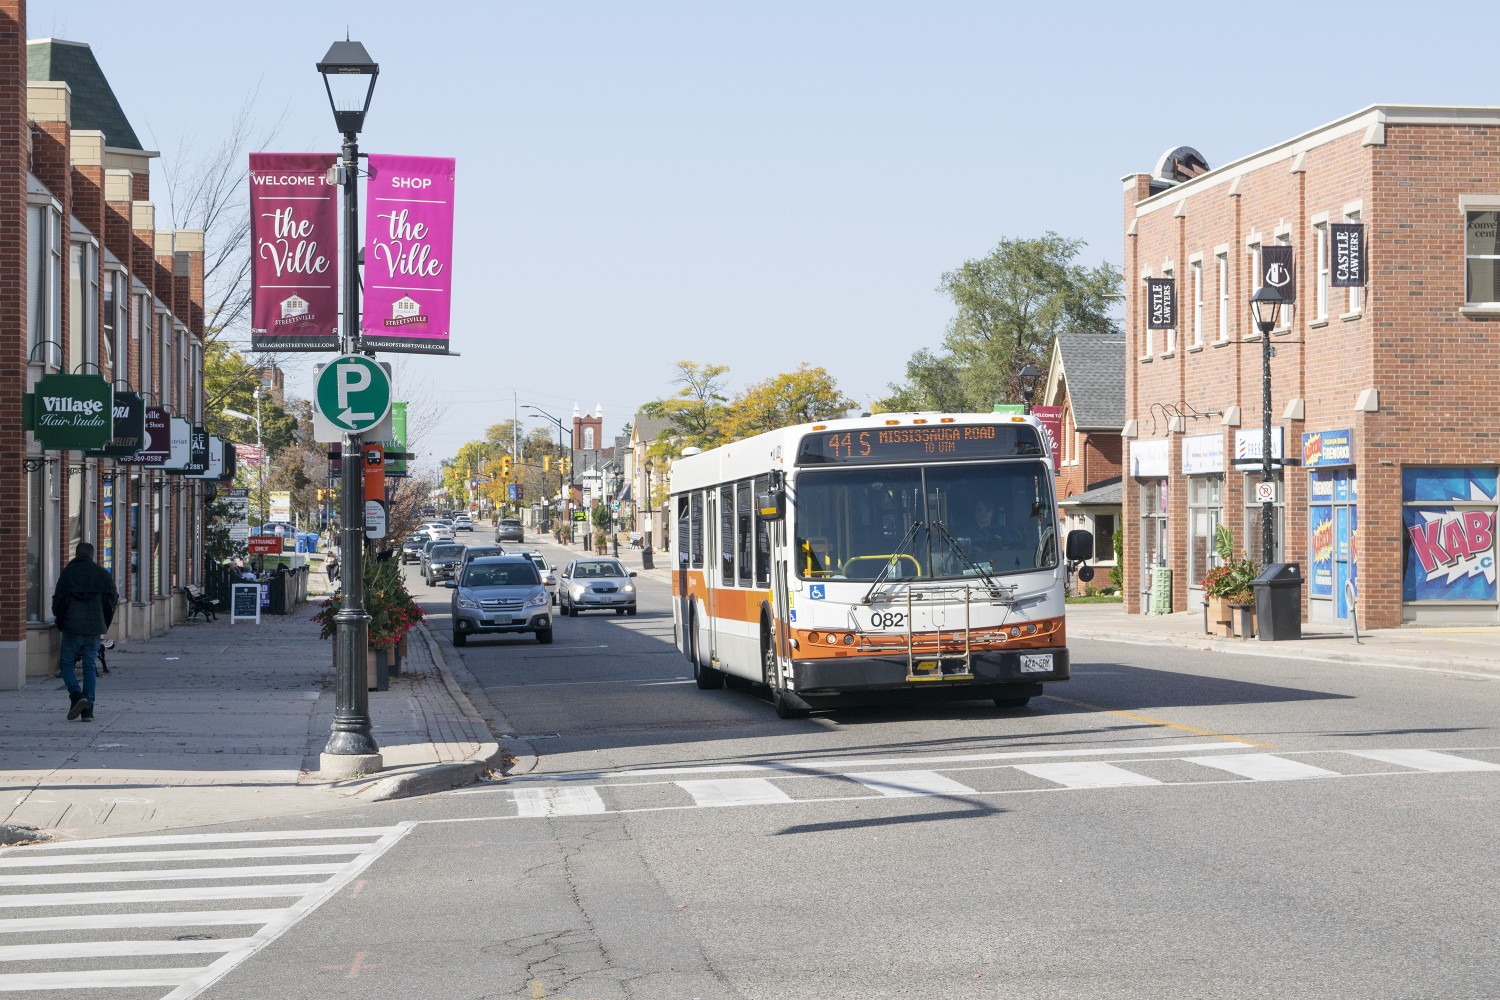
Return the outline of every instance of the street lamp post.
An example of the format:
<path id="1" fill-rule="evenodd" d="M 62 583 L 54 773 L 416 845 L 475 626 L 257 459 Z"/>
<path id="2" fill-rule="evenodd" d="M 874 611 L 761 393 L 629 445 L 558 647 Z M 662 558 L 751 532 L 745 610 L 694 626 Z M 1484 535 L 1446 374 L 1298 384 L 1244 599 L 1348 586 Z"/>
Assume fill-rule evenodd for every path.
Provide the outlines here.
<path id="1" fill-rule="evenodd" d="M 258 505 L 262 516 L 262 525 L 269 519 L 266 509 L 265 478 L 265 468 L 266 458 L 263 445 L 260 401 L 262 397 L 258 387 L 254 395 L 256 403 L 256 412 L 254 416 L 231 408 L 223 408 L 220 412 L 226 416 L 254 422 L 256 430 L 256 442 L 258 458 L 257 463 L 259 499 Z"/>
<path id="2" fill-rule="evenodd" d="M 653 470 L 652 460 L 648 458 L 643 465 L 645 480 L 646 522 L 644 534 L 643 567 L 647 569 L 654 568 L 653 540 L 654 514 L 652 503 L 651 474 Z"/>
<path id="3" fill-rule="evenodd" d="M 1272 463 L 1271 390 L 1271 374 L 1270 361 L 1273 353 L 1270 343 L 1270 333 L 1275 328 L 1282 301 L 1279 293 L 1263 285 L 1253 295 L 1250 302 L 1255 322 L 1261 336 L 1262 358 L 1262 481 L 1264 485 L 1261 501 L 1262 567 L 1274 561 L 1274 495 Z"/>
<path id="4" fill-rule="evenodd" d="M 345 433 L 342 442 L 341 550 L 343 559 L 341 609 L 335 614 L 335 710 L 329 739 L 321 758 L 322 773 L 343 776 L 380 771 L 384 763 L 371 731 L 365 663 L 370 616 L 363 606 L 363 450 L 359 434 Z M 347 40 L 334 43 L 317 67 L 324 80 L 337 127 L 342 134 L 341 166 L 344 194 L 344 299 L 340 353 L 355 353 L 358 342 L 359 299 L 357 178 L 359 162 L 358 140 L 379 70 L 361 43 Z"/>
<path id="5" fill-rule="evenodd" d="M 1029 415 L 1032 411 L 1032 400 L 1042 374 L 1034 365 L 1028 362 L 1018 373 L 1018 381 L 1023 400 L 1023 412 Z"/>
<path id="6" fill-rule="evenodd" d="M 559 467 L 558 471 L 559 485 L 559 507 L 562 511 L 566 511 L 566 504 L 563 499 L 562 472 L 560 465 L 561 459 L 563 426 L 561 419 L 554 416 L 530 404 L 524 404 L 522 407 L 554 423 L 558 431 L 558 457 Z M 563 525 L 558 525 L 560 530 Z M 571 473 L 571 461 L 570 463 L 570 475 Z"/>

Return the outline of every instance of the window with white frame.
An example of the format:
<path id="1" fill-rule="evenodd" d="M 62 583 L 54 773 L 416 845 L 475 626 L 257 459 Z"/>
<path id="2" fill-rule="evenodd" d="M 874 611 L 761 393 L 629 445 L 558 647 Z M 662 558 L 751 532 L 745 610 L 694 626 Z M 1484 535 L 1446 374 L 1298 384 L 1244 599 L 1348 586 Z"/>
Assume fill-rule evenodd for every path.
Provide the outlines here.
<path id="1" fill-rule="evenodd" d="M 1203 347 L 1203 309 L 1204 305 L 1203 290 L 1203 271 L 1202 260 L 1191 262 L 1190 269 L 1192 284 L 1191 290 L 1193 306 L 1192 331 L 1192 347 Z"/>
<path id="2" fill-rule="evenodd" d="M 136 297 L 136 309 L 133 327 L 133 336 L 137 349 L 137 391 L 155 396 L 155 382 L 153 378 L 151 344 L 153 327 L 151 301 L 149 295 L 139 293 Z M 156 398 L 154 405 L 159 405 L 160 399 Z"/>
<path id="3" fill-rule="evenodd" d="M 91 241 L 73 240 L 70 247 L 70 264 L 68 365 L 73 372 L 98 374 L 99 352 L 98 322 L 99 306 L 98 249 Z"/>
<path id="4" fill-rule="evenodd" d="M 107 263 L 103 286 L 103 334 L 101 342 L 103 353 L 103 365 L 110 380 L 130 382 L 124 369 L 127 356 L 126 334 L 128 330 L 128 280 L 122 267 Z"/>
<path id="5" fill-rule="evenodd" d="M 1348 293 L 1347 304 L 1347 314 L 1359 314 L 1362 309 L 1362 288 L 1358 286 L 1351 286 L 1346 289 Z M 1362 214 L 1358 209 L 1346 213 L 1345 218 L 1348 223 L 1359 224 Z"/>
<path id="6" fill-rule="evenodd" d="M 54 202 L 31 204 L 28 210 L 28 258 L 27 307 L 28 362 L 42 364 L 55 369 L 62 366 L 62 251 L 61 214 Z"/>
<path id="7" fill-rule="evenodd" d="M 1228 251 L 1216 255 L 1217 276 L 1218 284 L 1218 327 L 1217 336 L 1219 341 L 1223 342 L 1229 340 L 1230 304 Z"/>
<path id="8" fill-rule="evenodd" d="M 1314 312 L 1314 321 L 1326 321 L 1328 317 L 1328 297 L 1330 276 L 1329 272 L 1330 262 L 1329 243 L 1328 238 L 1329 232 L 1327 222 L 1314 225 L 1315 269 Z"/>
<path id="9" fill-rule="evenodd" d="M 160 396 L 163 401 L 171 405 L 174 413 L 181 416 L 182 410 L 174 394 L 174 384 L 172 350 L 172 334 L 170 324 L 170 315 L 163 310 L 157 316 L 155 344 L 160 360 Z"/>
<path id="10" fill-rule="evenodd" d="M 1465 260 L 1465 303 L 1472 305 L 1500 305 L 1500 208 L 1490 209 L 1470 209 L 1466 211 Z"/>

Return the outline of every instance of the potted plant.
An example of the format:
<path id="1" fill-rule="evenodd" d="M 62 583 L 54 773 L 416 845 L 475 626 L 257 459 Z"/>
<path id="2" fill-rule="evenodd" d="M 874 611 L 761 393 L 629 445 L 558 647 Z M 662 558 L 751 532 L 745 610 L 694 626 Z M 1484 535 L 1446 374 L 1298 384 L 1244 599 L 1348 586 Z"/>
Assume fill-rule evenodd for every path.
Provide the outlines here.
<path id="1" fill-rule="evenodd" d="M 605 555 L 608 550 L 608 540 L 612 517 L 609 507 L 600 501 L 595 504 L 591 512 L 591 520 L 594 527 L 593 534 L 593 545 L 596 555 Z"/>
<path id="2" fill-rule="evenodd" d="M 1255 605 L 1253 592 L 1249 585 L 1249 579 L 1253 579 L 1254 573 L 1252 569 L 1249 577 L 1244 584 L 1228 596 L 1229 607 L 1234 635 L 1241 638 L 1252 638 L 1256 635 Z M 1250 565 L 1247 559 L 1242 565 Z"/>
<path id="3" fill-rule="evenodd" d="M 1206 631 L 1210 634 L 1227 637 L 1234 633 L 1234 605 L 1247 603 L 1253 605 L 1253 596 L 1250 591 L 1250 582 L 1256 574 L 1255 565 L 1247 558 L 1236 561 L 1232 557 L 1232 537 L 1228 528 L 1221 525 L 1215 533 L 1215 550 L 1221 562 L 1205 574 L 1203 581 L 1206 612 Z"/>
<path id="4" fill-rule="evenodd" d="M 389 660 L 397 646 L 423 617 L 422 609 L 406 590 L 397 561 L 393 559 L 366 559 L 363 566 L 364 609 L 370 616 L 367 634 L 372 686 L 376 688 L 381 659 Z M 330 639 L 336 634 L 335 617 L 342 607 L 342 590 L 325 599 L 311 619 L 320 624 L 320 639 Z"/>

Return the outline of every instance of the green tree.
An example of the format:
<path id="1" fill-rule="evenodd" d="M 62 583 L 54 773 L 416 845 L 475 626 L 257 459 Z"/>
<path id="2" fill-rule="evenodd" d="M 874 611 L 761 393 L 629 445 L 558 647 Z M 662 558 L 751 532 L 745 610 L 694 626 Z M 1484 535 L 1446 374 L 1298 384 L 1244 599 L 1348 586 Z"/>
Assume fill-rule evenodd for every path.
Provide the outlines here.
<path id="1" fill-rule="evenodd" d="M 642 406 L 641 412 L 650 417 L 670 419 L 676 432 L 678 450 L 688 446 L 711 448 L 721 442 L 724 421 L 727 415 L 727 398 L 724 393 L 728 368 L 722 365 L 701 364 L 691 361 L 680 361 L 675 364 L 676 374 L 671 383 L 680 387 L 670 399 L 650 402 Z"/>
<path id="2" fill-rule="evenodd" d="M 733 441 L 781 427 L 841 416 L 858 404 L 838 390 L 836 382 L 823 367 L 811 368 L 804 362 L 795 372 L 779 374 L 750 386 L 734 398 L 725 410 L 719 436 L 726 441 Z"/>
<path id="3" fill-rule="evenodd" d="M 956 310 L 938 354 L 922 349 L 907 364 L 907 382 L 892 385 L 892 395 L 881 401 L 879 409 L 931 409 L 989 411 L 994 403 L 1019 400 L 1016 374 L 1028 361 L 1042 368 L 1054 337 L 1061 332 L 1112 334 L 1120 332 L 1114 314 L 1123 287 L 1120 271 L 1107 262 L 1091 268 L 1075 261 L 1086 243 L 1050 232 L 1037 239 L 1003 238 L 986 257 L 968 261 L 942 276 L 939 290 L 953 301 Z"/>

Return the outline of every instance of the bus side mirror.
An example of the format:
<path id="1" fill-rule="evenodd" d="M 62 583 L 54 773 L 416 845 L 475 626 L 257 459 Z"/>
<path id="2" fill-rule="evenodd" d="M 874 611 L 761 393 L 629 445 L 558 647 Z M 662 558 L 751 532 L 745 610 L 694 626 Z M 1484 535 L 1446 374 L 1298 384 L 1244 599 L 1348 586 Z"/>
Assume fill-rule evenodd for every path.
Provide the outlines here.
<path id="1" fill-rule="evenodd" d="M 1091 559 L 1094 554 L 1094 537 L 1091 531 L 1083 529 L 1076 529 L 1068 532 L 1066 543 L 1066 557 L 1068 561 L 1082 562 Z"/>
<path id="2" fill-rule="evenodd" d="M 780 471 L 773 471 L 767 491 L 757 494 L 756 503 L 759 519 L 766 522 L 782 521 L 785 515 L 785 492 L 784 479 Z"/>

